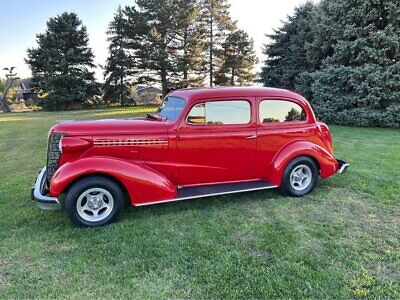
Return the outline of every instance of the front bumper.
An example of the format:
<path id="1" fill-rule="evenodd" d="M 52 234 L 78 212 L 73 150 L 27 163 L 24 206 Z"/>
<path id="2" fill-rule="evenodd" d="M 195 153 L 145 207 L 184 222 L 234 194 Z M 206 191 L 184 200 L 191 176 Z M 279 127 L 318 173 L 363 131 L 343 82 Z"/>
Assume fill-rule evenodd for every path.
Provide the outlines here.
<path id="1" fill-rule="evenodd" d="M 338 163 L 339 167 L 337 172 L 340 174 L 342 174 L 346 171 L 350 164 L 342 160 L 338 159 L 336 159 Z"/>
<path id="2" fill-rule="evenodd" d="M 35 182 L 35 184 L 31 191 L 31 195 L 32 199 L 33 200 L 37 201 L 38 207 L 41 209 L 52 210 L 56 210 L 61 209 L 60 200 L 56 197 L 52 197 L 42 194 L 43 193 L 46 180 L 46 167 L 44 167 L 40 172 Z"/>

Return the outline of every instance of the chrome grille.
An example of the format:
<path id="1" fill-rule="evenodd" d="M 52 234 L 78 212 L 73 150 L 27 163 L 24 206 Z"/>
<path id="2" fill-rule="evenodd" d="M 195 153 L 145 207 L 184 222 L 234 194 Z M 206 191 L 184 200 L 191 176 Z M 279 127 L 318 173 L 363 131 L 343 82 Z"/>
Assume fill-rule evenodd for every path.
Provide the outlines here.
<path id="1" fill-rule="evenodd" d="M 58 167 L 59 160 L 61 155 L 61 153 L 59 149 L 59 143 L 60 139 L 64 136 L 66 136 L 66 134 L 62 133 L 52 133 L 49 135 L 48 146 L 46 172 L 46 178 L 48 182 L 50 182 L 52 177 L 56 171 Z"/>

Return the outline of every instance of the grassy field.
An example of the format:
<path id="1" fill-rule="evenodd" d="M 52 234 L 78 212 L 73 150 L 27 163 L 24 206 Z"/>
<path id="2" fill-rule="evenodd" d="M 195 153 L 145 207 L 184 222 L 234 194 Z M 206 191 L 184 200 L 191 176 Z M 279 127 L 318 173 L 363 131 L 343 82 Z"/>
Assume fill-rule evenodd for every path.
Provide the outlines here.
<path id="1" fill-rule="evenodd" d="M 30 190 L 38 171 L 45 163 L 47 131 L 56 120 L 67 119 L 109 118 L 133 117 L 145 113 L 149 109 L 139 108 L 81 111 L 58 113 L 28 113 L 0 115 L 0 298 L 82 298 L 86 297 L 175 298 L 338 298 L 374 297 L 400 298 L 400 134 L 398 130 L 331 127 L 337 156 L 347 159 L 351 164 L 347 174 L 320 181 L 312 194 L 300 199 L 286 198 L 274 190 L 224 196 L 125 210 L 119 222 L 102 228 L 84 229 L 72 226 L 63 211 L 40 211 L 30 199 Z"/>

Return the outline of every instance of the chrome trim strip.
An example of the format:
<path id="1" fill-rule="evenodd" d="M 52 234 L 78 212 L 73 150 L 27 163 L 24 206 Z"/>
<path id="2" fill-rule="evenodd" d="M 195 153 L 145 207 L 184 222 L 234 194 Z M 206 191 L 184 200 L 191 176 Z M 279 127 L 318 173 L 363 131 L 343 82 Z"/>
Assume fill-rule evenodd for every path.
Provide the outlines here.
<path id="1" fill-rule="evenodd" d="M 338 171 L 339 175 L 340 174 L 344 173 L 349 166 L 350 164 L 348 163 L 344 163 L 344 165 L 343 163 Z"/>
<path id="2" fill-rule="evenodd" d="M 42 194 L 42 190 L 44 186 L 46 174 L 46 167 L 43 167 L 43 168 L 40 172 L 36 180 L 33 193 L 33 196 L 35 200 L 41 203 L 47 203 L 58 204 L 60 203 L 57 197 L 53 197 L 47 196 Z"/>
<path id="3" fill-rule="evenodd" d="M 168 145 L 168 140 L 164 139 L 113 139 L 98 139 L 93 141 L 94 146 L 125 146 L 144 145 Z"/>
<path id="4" fill-rule="evenodd" d="M 169 199 L 167 200 L 157 201 L 146 203 L 137 204 L 134 206 L 146 206 L 156 204 L 166 203 L 171 202 L 175 202 L 184 200 L 202 198 L 220 195 L 232 194 L 236 193 L 240 193 L 244 192 L 261 190 L 270 189 L 278 187 L 279 186 L 270 186 L 266 187 L 262 187 L 250 189 L 246 189 L 234 191 L 226 192 L 215 193 L 186 197 Z"/>

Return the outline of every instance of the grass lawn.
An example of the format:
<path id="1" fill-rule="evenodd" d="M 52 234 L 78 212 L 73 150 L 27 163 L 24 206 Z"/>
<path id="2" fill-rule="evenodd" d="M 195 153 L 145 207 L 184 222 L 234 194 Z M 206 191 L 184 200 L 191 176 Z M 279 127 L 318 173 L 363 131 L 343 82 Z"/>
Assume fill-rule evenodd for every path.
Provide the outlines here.
<path id="1" fill-rule="evenodd" d="M 351 163 L 348 173 L 320 181 L 312 194 L 299 199 L 282 197 L 276 190 L 222 196 L 125 210 L 119 222 L 106 227 L 90 229 L 73 227 L 63 211 L 40 211 L 30 199 L 30 189 L 39 170 L 45 163 L 47 131 L 54 122 L 63 119 L 116 118 L 137 116 L 150 110 L 142 107 L 124 109 L 108 109 L 54 113 L 28 113 L 0 115 L 0 298 L 82 298 L 86 297 L 177 298 L 340 298 L 371 297 L 400 298 L 400 130 L 331 127 L 337 156 L 345 159 Z"/>

